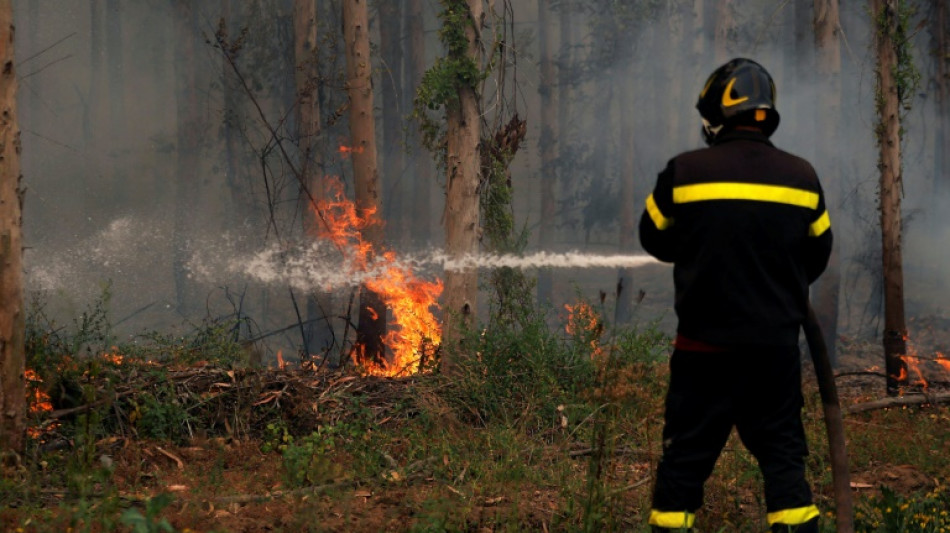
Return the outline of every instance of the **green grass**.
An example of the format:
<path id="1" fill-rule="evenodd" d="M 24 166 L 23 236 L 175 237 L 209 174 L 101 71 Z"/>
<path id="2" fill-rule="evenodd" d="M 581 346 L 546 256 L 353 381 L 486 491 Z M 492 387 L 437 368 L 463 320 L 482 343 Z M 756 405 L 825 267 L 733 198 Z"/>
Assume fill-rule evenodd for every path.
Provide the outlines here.
<path id="1" fill-rule="evenodd" d="M 161 496 L 161 475 L 143 471 L 134 479 L 119 479 L 107 460 L 118 437 L 154 455 L 154 446 L 190 446 L 199 436 L 214 443 L 191 490 L 195 494 L 227 495 L 235 492 L 226 479 L 236 467 L 226 442 L 255 441 L 260 455 L 277 465 L 280 490 L 304 490 L 317 485 L 337 488 L 271 505 L 291 505 L 300 510 L 277 531 L 325 531 L 362 524 L 408 531 L 644 531 L 655 465 L 659 457 L 669 340 L 650 326 L 626 330 L 613 329 L 593 311 L 580 324 L 551 326 L 542 316 L 528 315 L 472 331 L 457 358 L 459 372 L 452 376 L 432 374 L 403 382 L 378 398 L 365 391 L 294 389 L 288 382 L 279 401 L 259 402 L 272 396 L 263 374 L 235 372 L 244 366 L 227 324 L 207 324 L 185 339 L 154 335 L 131 346 L 115 345 L 103 313 L 92 309 L 70 329 L 46 324 L 36 312 L 28 328 L 29 362 L 60 403 L 92 406 L 63 420 L 57 432 L 73 445 L 45 452 L 36 441 L 19 465 L 0 478 L 0 500 L 14 503 L 0 515 L 2 528 L 23 531 L 182 530 L 208 515 L 198 503 L 187 503 L 190 493 Z M 855 493 L 858 531 L 926 533 L 949 532 L 950 416 L 945 406 L 870 411 L 845 417 L 853 477 L 868 483 Z M 703 531 L 765 531 L 761 478 L 754 460 L 733 435 L 706 487 L 706 505 L 696 514 Z M 807 383 L 804 419 L 809 442 L 808 472 L 823 518 L 822 531 L 834 531 L 830 470 L 820 401 L 813 383 Z M 213 361 L 206 369 L 224 368 L 202 385 L 175 383 L 169 371 L 199 361 Z M 920 486 L 890 482 L 898 466 L 919 476 Z M 131 379 L 152 384 L 143 390 L 115 397 Z M 100 353 L 123 354 L 121 365 Z M 87 351 L 84 357 L 69 356 L 78 345 Z"/>

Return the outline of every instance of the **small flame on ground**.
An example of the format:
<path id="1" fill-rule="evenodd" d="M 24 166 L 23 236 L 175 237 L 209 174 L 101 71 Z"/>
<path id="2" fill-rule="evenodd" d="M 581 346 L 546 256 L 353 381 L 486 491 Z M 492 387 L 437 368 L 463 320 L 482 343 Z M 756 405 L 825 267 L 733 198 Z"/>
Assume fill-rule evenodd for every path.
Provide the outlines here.
<path id="1" fill-rule="evenodd" d="M 936 352 L 936 357 L 935 362 L 948 372 L 950 372 L 950 359 L 947 359 L 943 352 Z"/>
<path id="2" fill-rule="evenodd" d="M 123 364 L 124 360 L 124 356 L 119 353 L 118 347 L 114 346 L 111 348 L 111 352 L 107 352 L 103 353 L 101 357 L 105 360 L 113 364 L 118 365 Z"/>
<path id="3" fill-rule="evenodd" d="M 283 370 L 286 368 L 286 363 L 282 356 L 282 350 L 278 350 L 276 356 L 277 361 L 278 369 Z"/>
<path id="4" fill-rule="evenodd" d="M 371 374 L 393 376 L 408 375 L 418 372 L 424 360 L 441 341 L 441 327 L 432 312 L 438 308 L 437 301 L 444 287 L 441 280 L 427 281 L 416 278 L 410 266 L 400 263 L 393 252 L 374 249 L 372 244 L 362 239 L 363 230 L 382 224 L 373 208 L 358 213 L 356 205 L 345 197 L 342 183 L 336 178 L 327 180 L 328 197 L 320 200 L 312 208 L 323 223 L 319 225 L 318 238 L 330 240 L 343 255 L 346 262 L 358 271 L 355 275 L 366 274 L 372 261 L 373 275 L 363 278 L 363 285 L 377 294 L 393 315 L 383 342 L 392 352 L 392 359 L 377 364 L 369 361 L 360 361 Z M 350 354 L 354 356 L 361 351 L 357 346 Z"/>
<path id="5" fill-rule="evenodd" d="M 28 398 L 28 410 L 30 414 L 35 416 L 40 414 L 53 411 L 53 407 L 50 396 L 42 389 L 43 380 L 37 372 L 31 369 L 25 369 L 24 376 L 27 382 Z M 57 427 L 60 423 L 54 421 L 48 424 L 27 428 L 27 435 L 32 439 L 38 439 L 49 433 Z"/>

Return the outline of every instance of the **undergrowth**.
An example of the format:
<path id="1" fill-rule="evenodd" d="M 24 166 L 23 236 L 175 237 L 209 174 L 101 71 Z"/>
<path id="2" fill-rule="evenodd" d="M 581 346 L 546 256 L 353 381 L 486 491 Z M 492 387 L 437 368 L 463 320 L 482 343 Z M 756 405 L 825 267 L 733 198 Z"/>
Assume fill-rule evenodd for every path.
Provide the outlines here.
<path id="1" fill-rule="evenodd" d="M 402 380 L 373 380 L 353 374 L 283 374 L 265 369 L 248 369 L 228 323 L 209 322 L 180 338 L 151 334 L 122 345 L 111 335 L 105 299 L 67 327 L 56 326 L 34 307 L 27 329 L 28 366 L 38 374 L 30 392 L 49 394 L 50 408 L 63 416 L 36 415 L 32 427 L 49 432 L 36 436 L 20 465 L 0 479 L 0 499 L 10 504 L 0 517 L 2 527 L 32 531 L 178 531 L 188 526 L 189 499 L 229 494 L 226 471 L 237 468 L 227 451 L 232 444 L 246 440 L 279 465 L 274 484 L 260 490 L 321 491 L 322 498 L 298 498 L 296 517 L 286 530 L 312 530 L 318 516 L 360 517 L 359 495 L 394 494 L 405 516 L 395 528 L 408 531 L 646 531 L 644 514 L 649 508 L 653 473 L 659 454 L 670 339 L 654 327 L 618 328 L 606 322 L 596 303 L 581 302 L 569 308 L 567 318 L 553 323 L 545 313 L 521 306 L 522 316 L 473 328 L 460 345 L 455 375 L 429 374 Z M 928 479 L 946 479 L 947 454 L 929 452 L 950 442 L 946 410 L 900 409 L 851 417 L 849 440 L 853 472 L 872 472 L 883 464 L 913 464 Z M 765 531 L 761 476 L 752 457 L 733 436 L 706 487 L 706 504 L 696 518 L 711 531 Z M 928 533 L 947 532 L 950 497 L 942 482 L 899 493 L 887 487 L 884 478 L 857 495 L 857 531 Z M 200 447 L 213 455 L 197 472 L 196 494 L 167 494 L 160 478 L 141 469 L 132 480 L 115 476 L 122 449 L 135 442 L 145 451 L 133 455 L 143 465 L 155 461 L 156 450 L 173 469 L 176 450 Z M 817 390 L 806 387 L 805 423 L 811 451 L 807 464 L 826 532 L 834 530 L 831 478 Z"/>

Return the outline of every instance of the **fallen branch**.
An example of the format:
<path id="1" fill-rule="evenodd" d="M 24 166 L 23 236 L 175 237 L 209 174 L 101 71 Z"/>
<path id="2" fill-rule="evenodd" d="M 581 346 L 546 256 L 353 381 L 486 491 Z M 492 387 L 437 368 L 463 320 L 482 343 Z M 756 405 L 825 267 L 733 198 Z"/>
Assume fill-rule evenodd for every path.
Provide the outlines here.
<path id="1" fill-rule="evenodd" d="M 849 406 L 844 409 L 845 414 L 852 414 L 891 407 L 913 405 L 950 403 L 950 393 L 933 394 L 925 393 L 921 393 L 910 396 L 890 397 Z"/>

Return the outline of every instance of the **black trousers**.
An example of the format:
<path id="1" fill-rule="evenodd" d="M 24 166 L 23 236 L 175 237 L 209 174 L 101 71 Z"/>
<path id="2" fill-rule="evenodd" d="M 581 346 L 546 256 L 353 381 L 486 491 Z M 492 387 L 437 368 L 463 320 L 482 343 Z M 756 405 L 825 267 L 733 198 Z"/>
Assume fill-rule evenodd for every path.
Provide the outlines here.
<path id="1" fill-rule="evenodd" d="M 743 443 L 756 459 L 764 476 L 766 505 L 769 513 L 812 505 L 812 494 L 805 477 L 804 459 L 808 452 L 801 416 L 802 405 L 800 352 L 797 346 L 759 346 L 721 352 L 696 352 L 676 349 L 671 358 L 671 375 L 666 404 L 665 424 L 663 432 L 663 455 L 658 467 L 652 508 L 662 511 L 694 513 L 702 504 L 704 483 L 709 476 L 732 430 L 735 426 Z"/>

